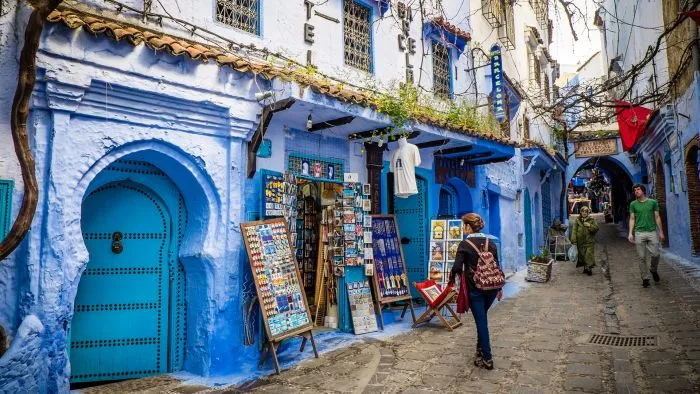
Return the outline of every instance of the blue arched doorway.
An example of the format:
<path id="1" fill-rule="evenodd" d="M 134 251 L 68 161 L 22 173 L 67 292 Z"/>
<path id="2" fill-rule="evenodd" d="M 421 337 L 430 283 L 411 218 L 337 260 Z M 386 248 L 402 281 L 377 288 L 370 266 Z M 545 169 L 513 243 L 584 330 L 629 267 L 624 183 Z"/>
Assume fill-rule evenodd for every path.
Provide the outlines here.
<path id="1" fill-rule="evenodd" d="M 82 206 L 81 223 L 83 238 L 89 254 L 89 260 L 79 282 L 70 332 L 71 383 L 129 379 L 182 369 L 185 349 L 185 272 L 178 259 L 178 253 L 185 233 L 187 213 L 182 195 L 174 184 L 158 167 L 138 158 L 123 158 L 111 164 L 94 179 L 85 195 Z"/>
<path id="2" fill-rule="evenodd" d="M 457 191 L 452 185 L 448 184 L 444 184 L 441 188 L 439 192 L 439 200 L 438 217 L 452 217 L 458 215 L 459 197 Z"/>

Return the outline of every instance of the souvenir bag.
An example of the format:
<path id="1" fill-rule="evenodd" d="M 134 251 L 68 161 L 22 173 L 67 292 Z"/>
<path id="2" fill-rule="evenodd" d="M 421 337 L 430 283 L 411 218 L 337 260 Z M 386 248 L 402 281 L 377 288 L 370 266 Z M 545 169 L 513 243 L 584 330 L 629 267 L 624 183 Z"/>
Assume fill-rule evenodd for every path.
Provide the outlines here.
<path id="1" fill-rule="evenodd" d="M 484 290 L 492 290 L 501 289 L 505 284 L 505 276 L 493 255 L 488 248 L 489 244 L 489 240 L 487 237 L 482 251 L 474 243 L 467 239 L 466 242 L 469 243 L 476 252 L 479 257 L 476 268 L 473 272 L 473 278 L 477 289 Z"/>
<path id="2" fill-rule="evenodd" d="M 466 313 L 469 308 L 469 304 L 467 287 L 466 278 L 464 271 L 463 270 L 460 279 L 459 290 L 457 298 L 457 313 Z"/>

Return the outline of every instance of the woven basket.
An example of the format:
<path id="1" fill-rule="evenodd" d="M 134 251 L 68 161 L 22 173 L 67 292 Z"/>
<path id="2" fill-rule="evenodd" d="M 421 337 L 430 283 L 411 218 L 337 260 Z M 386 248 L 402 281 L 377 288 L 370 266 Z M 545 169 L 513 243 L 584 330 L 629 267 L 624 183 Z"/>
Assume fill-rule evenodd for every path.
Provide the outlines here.
<path id="1" fill-rule="evenodd" d="M 551 258 L 548 264 L 541 263 L 529 261 L 528 266 L 526 280 L 529 281 L 543 283 L 547 282 L 551 279 L 551 275 L 553 263 L 553 261 Z"/>

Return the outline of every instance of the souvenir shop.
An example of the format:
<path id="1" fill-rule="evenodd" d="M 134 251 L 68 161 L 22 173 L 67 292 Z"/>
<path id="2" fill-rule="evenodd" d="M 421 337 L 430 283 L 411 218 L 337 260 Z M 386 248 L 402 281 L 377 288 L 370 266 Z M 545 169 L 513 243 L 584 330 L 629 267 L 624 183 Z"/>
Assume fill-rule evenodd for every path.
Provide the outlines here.
<path id="1" fill-rule="evenodd" d="M 453 179 L 473 179 L 475 165 L 506 160 L 514 154 L 512 147 L 463 135 L 446 140 L 444 131 L 430 127 L 403 132 L 397 132 L 366 119 L 326 112 L 322 116 L 332 120 L 316 121 L 320 110 L 303 102 L 291 103 L 292 111 L 283 100 L 274 106 L 278 111 L 267 132 L 252 140 L 262 142 L 249 145 L 248 176 L 254 185 L 247 185 L 246 207 L 249 219 L 241 226 L 266 335 L 266 349 L 276 351 L 276 343 L 293 336 L 301 336 L 313 344 L 313 332 L 323 328 L 358 334 L 384 329 L 383 307 L 390 305 L 401 307 L 400 317 L 405 318 L 410 308 L 412 321 L 416 323 L 412 291 L 413 283 L 431 279 L 443 285 L 447 283 L 459 242 L 463 235 L 459 218 L 429 221 L 433 187 Z M 460 209 L 464 208 L 461 200 L 470 193 L 466 183 L 460 181 L 455 193 Z M 288 125 L 303 122 L 302 115 L 306 116 L 306 131 Z M 416 223 L 415 211 L 423 212 L 424 218 Z M 432 159 L 421 166 L 421 156 Z M 394 202 L 391 208 L 382 197 Z M 268 139 L 266 148 L 261 138 Z"/>
<path id="2" fill-rule="evenodd" d="M 384 305 L 401 301 L 404 307 L 402 318 L 410 305 L 411 295 L 396 219 L 389 215 L 371 215 L 371 185 L 360 181 L 360 174 L 345 171 L 349 161 L 345 158 L 320 157 L 291 146 L 285 153 L 285 172 L 260 169 L 260 220 L 242 224 L 242 229 L 257 291 L 262 307 L 268 339 L 314 327 L 322 327 L 360 334 L 383 328 L 383 318 L 378 312 Z M 399 161 L 399 165 L 413 172 L 413 166 L 409 167 L 409 163 L 421 162 L 416 147 L 409 144 L 412 156 Z M 401 173 L 401 169 L 394 168 L 394 173 Z"/>

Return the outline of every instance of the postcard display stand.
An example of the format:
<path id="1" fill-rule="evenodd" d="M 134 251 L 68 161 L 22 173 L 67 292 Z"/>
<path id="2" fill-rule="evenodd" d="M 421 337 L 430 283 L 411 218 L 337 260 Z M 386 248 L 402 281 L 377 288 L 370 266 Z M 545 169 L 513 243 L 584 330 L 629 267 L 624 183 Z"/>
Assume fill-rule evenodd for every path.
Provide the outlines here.
<path id="1" fill-rule="evenodd" d="M 261 221 L 249 222 L 240 225 L 249 259 L 267 336 L 260 360 L 261 366 L 268 351 L 272 354 L 276 372 L 280 373 L 279 363 L 277 357 L 277 349 L 282 340 L 295 336 L 302 336 L 301 351 L 305 348 L 307 340 L 311 341 L 314 353 L 318 359 L 318 355 L 312 332 L 313 324 L 305 293 L 301 284 L 301 275 L 293 254 L 286 219 L 280 218 Z"/>
<path id="2" fill-rule="evenodd" d="M 416 319 L 412 303 L 412 296 L 410 292 L 405 262 L 401 245 L 398 227 L 394 215 L 371 215 L 374 270 L 374 281 L 375 300 L 381 328 L 383 331 L 384 325 L 381 310 L 386 305 L 399 301 L 406 301 L 400 317 L 405 317 L 406 309 L 410 308 L 414 324 Z"/>
<path id="3" fill-rule="evenodd" d="M 282 217 L 287 218 L 292 245 L 295 245 L 297 236 L 296 232 L 297 220 L 297 183 L 296 178 L 293 174 L 285 173 L 284 174 L 267 170 L 262 170 L 262 176 L 264 197 L 262 200 L 262 205 L 263 218 L 268 219 L 278 217 Z"/>
<path id="4" fill-rule="evenodd" d="M 460 219 L 455 219 L 451 220 L 431 220 L 431 236 L 429 248 L 430 261 L 429 266 L 429 278 L 439 284 L 441 288 L 445 288 L 449 280 L 449 276 L 456 257 L 459 245 L 463 238 L 462 224 Z"/>
<path id="5" fill-rule="evenodd" d="M 369 185 L 351 181 L 344 183 L 341 220 L 342 224 L 342 249 L 334 249 L 333 267 L 336 275 L 341 276 L 347 290 L 347 302 L 352 320 L 353 332 L 357 334 L 372 332 L 377 330 L 376 317 L 374 311 L 369 283 L 366 279 L 364 265 L 372 261 L 372 240 L 371 223 L 369 212 L 371 206 L 369 198 Z M 343 319 L 341 326 L 348 326 L 347 322 Z M 341 244 L 336 238 L 335 243 Z"/>

